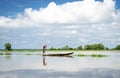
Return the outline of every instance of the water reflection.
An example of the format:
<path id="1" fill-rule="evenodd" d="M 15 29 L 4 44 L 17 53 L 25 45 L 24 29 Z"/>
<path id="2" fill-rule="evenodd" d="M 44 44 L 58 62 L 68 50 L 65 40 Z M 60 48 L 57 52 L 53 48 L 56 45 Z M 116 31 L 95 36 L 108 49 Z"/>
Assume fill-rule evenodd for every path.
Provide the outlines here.
<path id="1" fill-rule="evenodd" d="M 47 64 L 46 61 L 45 56 L 42 56 L 43 62 L 43 66 L 47 68 Z"/>
<path id="2" fill-rule="evenodd" d="M 31 70 L 27 70 L 23 69 L 25 70 L 20 70 L 8 71 L 4 72 L 0 71 L 0 78 L 120 78 L 120 73 L 119 75 L 120 70 L 109 69 L 103 68 L 105 69 L 101 68 L 98 68 L 100 69 L 85 69 L 81 71 L 73 72 L 58 71 L 50 70 L 46 71 L 42 70 L 37 70 L 33 69 L 35 70 L 29 69 Z"/>
<path id="3" fill-rule="evenodd" d="M 6 55 L 5 58 L 9 60 L 10 60 L 11 56 L 12 55 Z"/>
<path id="4" fill-rule="evenodd" d="M 67 68 L 69 69 L 69 67 L 71 67 L 74 63 L 73 61 L 73 63 L 70 61 L 71 59 L 68 61 L 65 61 L 65 57 L 66 59 L 67 60 L 70 58 L 73 58 L 73 56 L 41 56 L 42 58 L 42 63 L 45 68 L 45 69 L 49 69 L 47 68 L 52 69 L 59 70 L 63 70 L 67 71 L 66 67 Z M 49 67 L 48 66 L 46 58 L 48 58 Z M 66 64 L 65 63 L 70 63 L 70 65 Z M 52 62 L 49 60 L 52 59 Z M 59 63 L 54 63 L 56 62 L 58 62 Z M 63 62 L 64 61 L 64 64 Z M 54 61 L 55 61 L 55 62 L 54 62 Z"/>
<path id="5" fill-rule="evenodd" d="M 54 59 L 55 58 L 59 59 L 62 58 L 60 59 L 67 58 L 74 58 L 71 56 L 48 56 L 49 57 Z M 42 57 L 42 62 L 43 66 L 47 69 L 48 68 L 47 64 L 46 59 L 47 56 L 43 56 Z M 54 63 L 53 61 L 52 63 Z"/>
<path id="6" fill-rule="evenodd" d="M 110 56 L 109 57 L 103 58 L 83 57 L 73 56 L 75 57 L 71 59 L 71 56 L 70 58 L 66 57 L 53 57 L 47 56 L 35 55 L 34 53 L 30 53 L 33 55 L 18 55 L 14 54 L 11 55 L 9 60 L 4 56 L 0 56 L 0 78 L 120 78 L 120 53 L 106 53 Z M 86 54 L 88 53 L 84 53 L 82 54 Z M 81 53 L 80 51 L 79 55 Z M 102 52 L 101 54 L 103 54 Z"/>

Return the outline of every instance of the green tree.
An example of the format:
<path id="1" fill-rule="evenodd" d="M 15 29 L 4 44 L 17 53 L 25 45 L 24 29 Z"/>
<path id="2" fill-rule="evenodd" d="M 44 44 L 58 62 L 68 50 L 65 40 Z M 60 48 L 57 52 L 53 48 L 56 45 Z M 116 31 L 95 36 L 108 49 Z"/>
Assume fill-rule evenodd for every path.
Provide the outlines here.
<path id="1" fill-rule="evenodd" d="M 68 46 L 68 45 L 65 46 L 61 49 L 64 50 L 73 50 L 73 48 Z"/>
<path id="2" fill-rule="evenodd" d="M 5 43 L 5 45 L 4 45 L 6 50 L 13 50 L 11 48 L 11 44 L 9 43 Z"/>
<path id="3" fill-rule="evenodd" d="M 56 50 L 56 48 L 52 47 L 51 46 L 50 50 Z"/>
<path id="4" fill-rule="evenodd" d="M 82 50 L 83 49 L 82 46 L 78 46 L 77 49 L 78 50 Z"/>
<path id="5" fill-rule="evenodd" d="M 115 50 L 120 50 L 120 45 L 117 45 L 115 48 Z"/>
<path id="6" fill-rule="evenodd" d="M 109 50 L 108 46 L 107 48 L 106 46 L 106 50 Z"/>
<path id="7" fill-rule="evenodd" d="M 63 50 L 60 48 L 56 49 L 59 50 Z"/>
<path id="8" fill-rule="evenodd" d="M 104 45 L 100 43 L 101 44 L 97 44 L 85 45 L 85 48 L 83 49 L 88 50 L 104 50 L 105 48 L 105 46 Z"/>
<path id="9" fill-rule="evenodd" d="M 85 50 L 90 50 L 91 49 L 91 45 L 85 45 L 85 49 L 84 47 Z"/>
<path id="10" fill-rule="evenodd" d="M 74 50 L 74 48 L 70 47 L 69 46 L 69 50 Z"/>
<path id="11" fill-rule="evenodd" d="M 105 46 L 104 45 L 100 43 L 101 44 L 97 44 L 98 48 L 98 50 L 104 50 L 105 48 Z"/>
<path id="12" fill-rule="evenodd" d="M 68 50 L 69 48 L 69 46 L 67 45 L 62 48 L 64 50 Z"/>

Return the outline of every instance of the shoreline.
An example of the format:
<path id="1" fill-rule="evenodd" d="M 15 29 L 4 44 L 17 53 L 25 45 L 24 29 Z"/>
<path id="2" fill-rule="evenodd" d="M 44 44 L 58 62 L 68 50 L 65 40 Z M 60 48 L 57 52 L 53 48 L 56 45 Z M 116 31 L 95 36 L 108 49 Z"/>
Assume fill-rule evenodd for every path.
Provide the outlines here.
<path id="1" fill-rule="evenodd" d="M 100 52 L 111 52 L 109 51 L 116 52 L 120 52 L 120 50 L 46 50 L 46 52 L 97 52 L 95 51 Z M 10 50 L 12 51 L 4 50 L 0 50 L 0 52 L 42 52 L 42 50 Z"/>

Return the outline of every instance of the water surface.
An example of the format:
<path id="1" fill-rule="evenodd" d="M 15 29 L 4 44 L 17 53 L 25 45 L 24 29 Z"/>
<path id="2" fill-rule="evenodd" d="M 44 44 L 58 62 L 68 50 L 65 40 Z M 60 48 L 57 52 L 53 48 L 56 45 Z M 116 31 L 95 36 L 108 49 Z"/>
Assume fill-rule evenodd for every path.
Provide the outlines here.
<path id="1" fill-rule="evenodd" d="M 43 78 L 41 77 L 46 78 L 120 78 L 120 53 L 119 51 L 117 52 L 75 52 L 75 54 L 71 57 L 53 57 L 47 56 L 43 57 L 39 54 L 41 54 L 41 52 L 12 52 L 12 55 L 0 55 L 0 78 Z M 93 57 L 89 56 L 81 57 L 75 56 L 78 54 L 83 54 L 87 55 L 96 54 L 100 54 L 109 55 L 106 57 Z M 49 52 L 47 53 L 51 53 L 53 52 Z"/>

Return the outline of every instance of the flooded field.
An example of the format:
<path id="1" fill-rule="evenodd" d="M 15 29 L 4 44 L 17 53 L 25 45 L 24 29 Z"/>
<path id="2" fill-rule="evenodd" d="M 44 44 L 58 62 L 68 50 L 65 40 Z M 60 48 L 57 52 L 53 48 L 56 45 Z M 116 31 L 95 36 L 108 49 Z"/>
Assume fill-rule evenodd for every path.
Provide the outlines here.
<path id="1" fill-rule="evenodd" d="M 118 51 L 114 52 L 110 51 L 102 52 L 75 52 L 72 56 L 68 57 L 61 57 L 43 56 L 42 57 L 41 52 L 12 52 L 9 54 L 5 54 L 5 52 L 0 52 L 1 53 L 3 53 L 0 56 L 0 78 L 120 78 L 120 52 Z M 106 55 L 104 56 L 94 56 L 96 55 Z M 50 53 L 58 53 L 56 52 L 47 52 Z"/>

